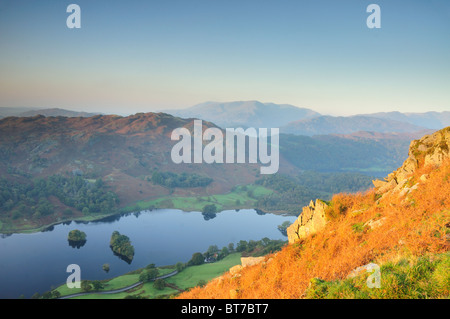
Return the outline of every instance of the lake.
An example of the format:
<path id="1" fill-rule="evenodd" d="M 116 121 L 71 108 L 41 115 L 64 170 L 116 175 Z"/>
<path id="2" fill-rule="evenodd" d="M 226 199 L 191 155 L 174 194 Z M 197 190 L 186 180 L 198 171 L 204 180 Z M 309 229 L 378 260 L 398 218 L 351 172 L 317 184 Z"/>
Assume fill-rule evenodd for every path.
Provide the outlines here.
<path id="1" fill-rule="evenodd" d="M 160 209 L 117 216 L 94 222 L 71 222 L 56 225 L 41 233 L 2 235 L 0 239 L 0 298 L 18 298 L 22 293 L 27 299 L 36 292 L 42 293 L 65 282 L 69 275 L 66 271 L 68 264 L 78 264 L 81 269 L 81 279 L 96 280 L 111 278 L 145 266 L 153 262 L 156 266 L 172 265 L 178 262 L 187 262 L 195 252 L 205 252 L 210 245 L 217 245 L 220 249 L 230 243 L 236 245 L 239 240 L 259 240 L 265 238 L 288 240 L 276 227 L 286 221 L 294 222 L 296 216 L 285 216 L 259 213 L 253 209 L 229 210 L 218 213 L 215 218 L 206 220 L 200 212 L 185 212 L 173 209 Z M 111 234 L 116 230 L 129 237 L 135 249 L 134 258 L 130 264 L 114 255 L 109 246 Z M 69 232 L 75 228 L 87 233 L 87 241 L 82 248 L 74 248 L 69 245 L 67 238 Z M 110 264 L 110 271 L 107 273 L 101 269 L 104 263 Z"/>

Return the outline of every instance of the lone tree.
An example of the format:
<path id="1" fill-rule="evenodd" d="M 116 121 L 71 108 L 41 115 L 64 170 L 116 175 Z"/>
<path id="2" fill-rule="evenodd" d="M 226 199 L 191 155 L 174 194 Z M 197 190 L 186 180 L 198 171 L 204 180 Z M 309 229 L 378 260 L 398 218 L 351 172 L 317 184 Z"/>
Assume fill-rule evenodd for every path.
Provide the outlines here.
<path id="1" fill-rule="evenodd" d="M 188 263 L 190 266 L 195 265 L 200 265 L 204 263 L 204 255 L 199 252 L 197 252 L 193 254 L 191 259 Z"/>
<path id="2" fill-rule="evenodd" d="M 142 271 L 139 277 L 139 281 L 144 282 L 144 283 L 152 281 L 156 279 L 159 273 L 158 269 L 156 268 L 152 268 L 147 270 Z"/>
<path id="3" fill-rule="evenodd" d="M 91 291 L 92 287 L 89 281 L 85 280 L 84 279 L 81 283 L 81 288 L 83 292 L 87 292 Z"/>
<path id="4" fill-rule="evenodd" d="M 109 272 L 110 269 L 110 265 L 107 263 L 103 265 L 102 268 L 105 272 Z"/>
<path id="5" fill-rule="evenodd" d="M 209 205 L 205 205 L 202 210 L 202 213 L 209 214 L 213 214 L 217 213 L 217 208 L 215 204 L 207 204 Z"/>
<path id="6" fill-rule="evenodd" d="M 162 279 L 156 279 L 153 285 L 156 289 L 161 290 L 165 288 L 165 284 L 166 285 L 164 280 Z"/>
<path id="7" fill-rule="evenodd" d="M 176 266 L 176 270 L 179 272 L 180 272 L 185 268 L 185 264 L 181 262 L 177 262 Z"/>
<path id="8" fill-rule="evenodd" d="M 92 286 L 94 291 L 98 291 L 104 288 L 104 286 L 102 282 L 97 280 L 93 281 L 92 282 Z"/>

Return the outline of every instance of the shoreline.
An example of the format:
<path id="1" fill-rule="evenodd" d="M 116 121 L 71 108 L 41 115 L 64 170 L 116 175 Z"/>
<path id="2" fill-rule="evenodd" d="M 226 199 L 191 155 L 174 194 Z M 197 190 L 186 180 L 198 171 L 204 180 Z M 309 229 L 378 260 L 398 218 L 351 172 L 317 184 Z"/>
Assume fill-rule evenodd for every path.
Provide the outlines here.
<path id="1" fill-rule="evenodd" d="M 144 208 L 138 211 L 123 211 L 109 214 L 105 214 L 100 216 L 86 216 L 74 219 L 61 220 L 45 225 L 34 228 L 24 229 L 16 229 L 5 231 L 0 230 L 0 236 L 5 235 L 9 236 L 15 234 L 31 234 L 45 231 L 50 228 L 61 224 L 71 222 L 80 223 L 99 222 L 105 219 L 112 217 L 119 217 L 125 216 L 129 214 L 138 213 L 144 211 L 150 211 L 164 209 L 172 209 L 179 210 L 185 212 L 191 212 L 195 210 L 186 210 L 176 207 L 154 207 L 146 209 Z M 226 208 L 216 213 L 218 214 L 224 211 L 233 210 L 252 209 L 256 211 L 260 211 L 265 214 L 270 214 L 286 216 L 296 216 L 283 211 L 263 211 L 259 209 L 251 207 L 240 207 L 238 208 Z"/>

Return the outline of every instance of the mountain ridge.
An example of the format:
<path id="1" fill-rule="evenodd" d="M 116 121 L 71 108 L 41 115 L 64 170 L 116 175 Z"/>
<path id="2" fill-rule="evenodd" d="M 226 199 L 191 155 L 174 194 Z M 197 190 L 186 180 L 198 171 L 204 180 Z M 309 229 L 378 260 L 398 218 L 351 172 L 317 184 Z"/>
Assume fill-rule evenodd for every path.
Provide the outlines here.
<path id="1" fill-rule="evenodd" d="M 231 102 L 207 102 L 195 105 L 186 109 L 176 110 L 167 110 L 168 113 L 181 117 L 192 117 L 204 119 L 210 121 L 223 128 L 232 127 L 244 127 L 275 128 L 283 125 L 287 123 L 293 118 L 309 118 L 320 115 L 320 114 L 310 109 L 302 108 L 287 104 L 264 103 L 257 101 L 235 101 Z"/>
<path id="2" fill-rule="evenodd" d="M 286 133 L 309 136 L 331 134 L 350 134 L 362 131 L 385 133 L 401 133 L 414 132 L 426 130 L 427 128 L 404 122 L 386 119 L 381 119 L 369 116 L 355 116 L 345 117 L 341 116 L 337 117 L 331 116 L 320 116 L 310 119 L 305 119 L 291 122 L 283 127 L 280 128 L 281 132 Z"/>

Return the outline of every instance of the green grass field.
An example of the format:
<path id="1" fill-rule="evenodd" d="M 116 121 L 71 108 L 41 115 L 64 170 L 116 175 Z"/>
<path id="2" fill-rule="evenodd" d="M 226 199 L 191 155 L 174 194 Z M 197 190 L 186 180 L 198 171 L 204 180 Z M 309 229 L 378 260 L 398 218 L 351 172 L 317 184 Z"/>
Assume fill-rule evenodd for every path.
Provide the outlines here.
<path id="1" fill-rule="evenodd" d="M 218 211 L 229 209 L 234 209 L 253 208 L 258 198 L 272 193 L 273 191 L 262 186 L 256 185 L 248 185 L 244 186 L 238 186 L 231 193 L 206 196 L 190 197 L 180 197 L 168 196 L 153 200 L 145 201 L 140 201 L 133 205 L 128 206 L 123 209 L 125 211 L 130 211 L 143 210 L 153 208 L 173 208 L 185 211 L 201 211 L 205 205 L 213 204 L 217 206 Z"/>
<path id="2" fill-rule="evenodd" d="M 186 289 L 197 286 L 200 281 L 208 281 L 219 276 L 235 265 L 240 264 L 241 253 L 233 253 L 218 262 L 189 267 L 172 277 L 165 279 L 166 282 L 174 285 L 181 289 Z M 156 298 L 164 298 L 179 292 L 178 290 L 169 287 L 159 290 L 153 287 L 153 282 L 149 282 L 136 288 L 131 291 L 114 294 L 91 294 L 72 298 L 75 299 L 121 299 L 127 296 L 139 296 L 153 299 Z M 103 291 L 119 289 L 133 284 L 139 281 L 139 274 L 140 270 L 110 279 L 109 281 L 105 282 Z M 62 296 L 83 292 L 77 288 L 70 289 L 64 284 L 56 289 L 60 292 Z M 174 268 L 167 267 L 159 268 L 159 275 L 163 275 L 172 272 Z"/>
<path id="3" fill-rule="evenodd" d="M 138 270 L 131 273 L 116 277 L 109 280 L 103 281 L 104 287 L 102 291 L 112 290 L 119 289 L 124 287 L 129 286 L 139 281 L 139 276 L 141 269 Z M 68 288 L 66 284 L 65 284 L 55 289 L 61 292 L 59 293 L 63 296 L 74 294 L 82 292 L 81 288 Z M 173 267 L 163 267 L 158 269 L 160 276 L 167 274 L 174 271 L 176 269 Z"/>
<path id="4" fill-rule="evenodd" d="M 147 283 L 137 288 L 132 292 L 126 292 L 115 294 L 92 294 L 76 297 L 72 299 L 122 299 L 128 296 L 139 296 L 148 298 L 153 299 L 167 297 L 174 294 L 178 292 L 177 290 L 170 288 L 166 287 L 161 290 L 159 290 L 153 287 L 153 283 Z"/>
<path id="5" fill-rule="evenodd" d="M 229 255 L 222 260 L 215 263 L 203 264 L 204 265 L 194 266 L 188 267 L 178 274 L 174 276 L 167 279 L 166 282 L 174 284 L 181 289 L 185 289 L 197 286 L 200 280 L 209 281 L 212 279 L 221 275 L 232 267 L 241 263 L 240 259 L 242 254 L 238 253 L 234 253 Z"/>

